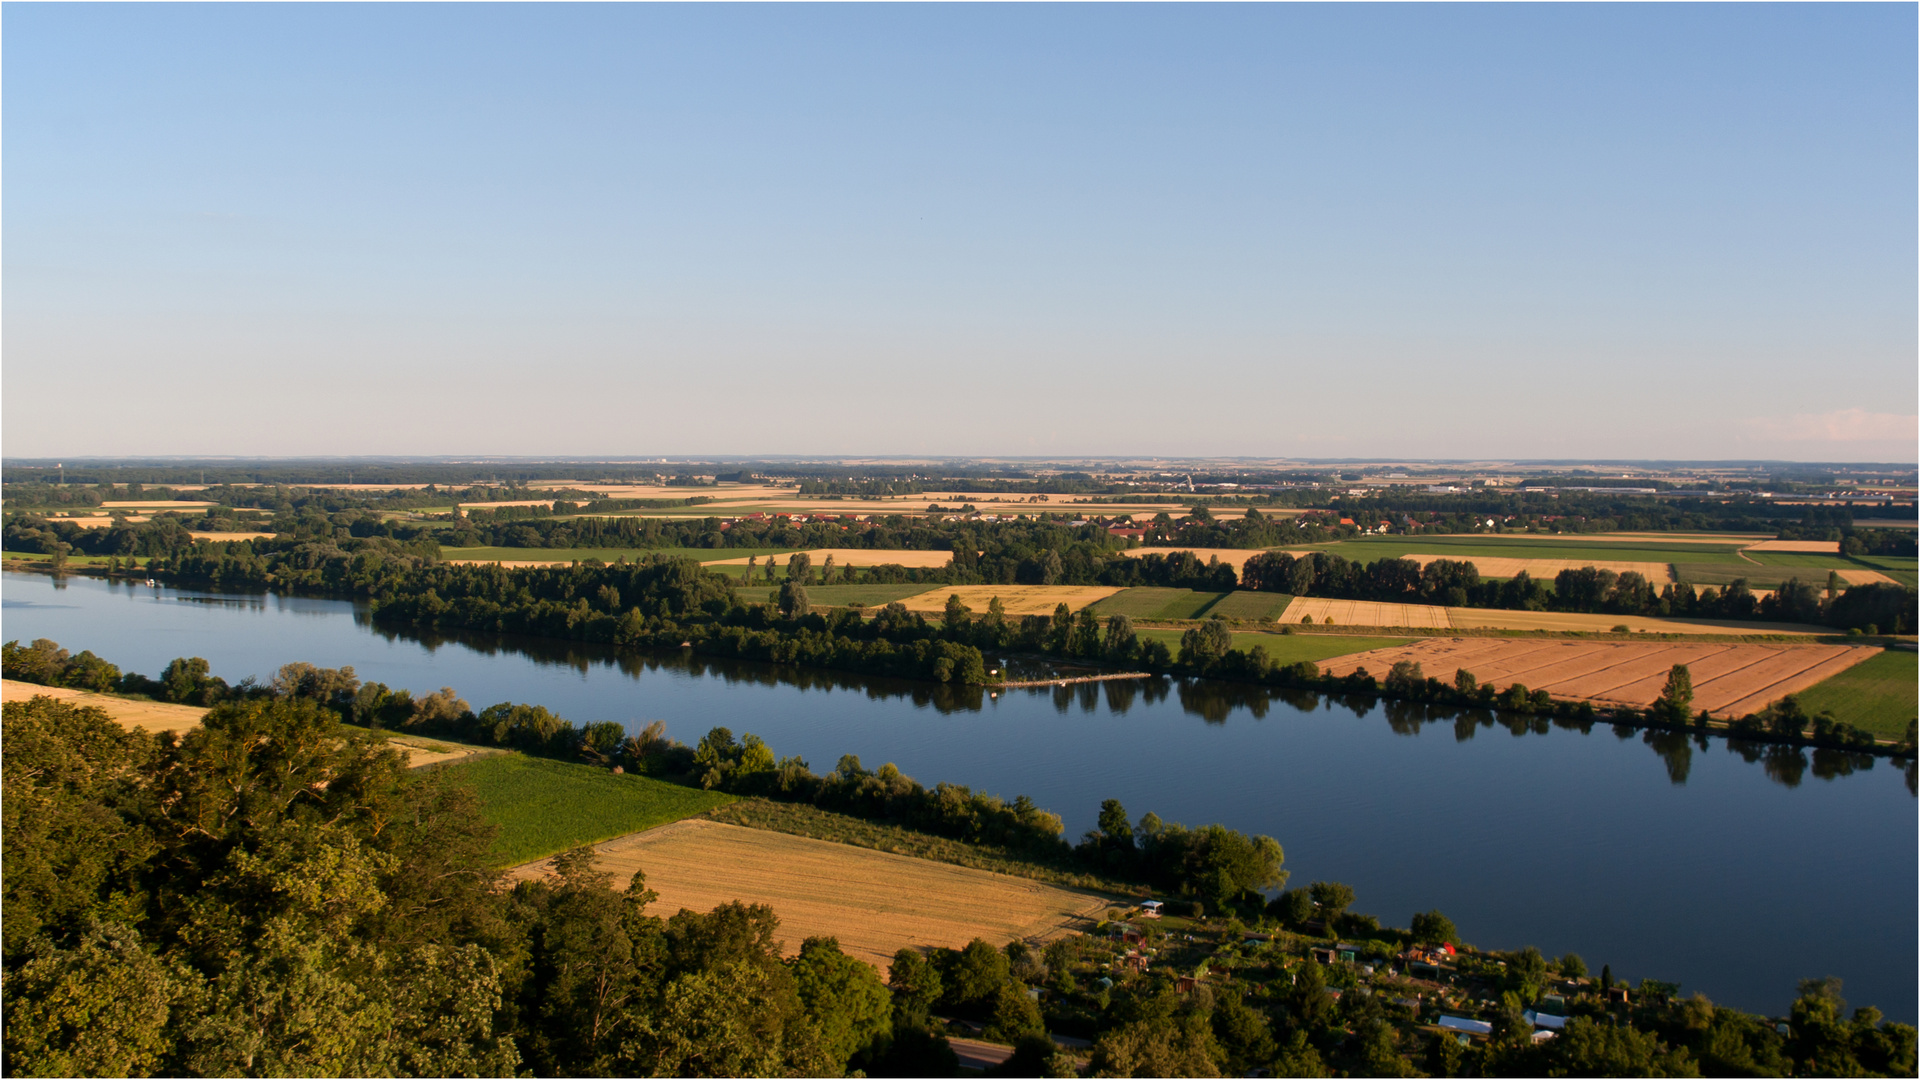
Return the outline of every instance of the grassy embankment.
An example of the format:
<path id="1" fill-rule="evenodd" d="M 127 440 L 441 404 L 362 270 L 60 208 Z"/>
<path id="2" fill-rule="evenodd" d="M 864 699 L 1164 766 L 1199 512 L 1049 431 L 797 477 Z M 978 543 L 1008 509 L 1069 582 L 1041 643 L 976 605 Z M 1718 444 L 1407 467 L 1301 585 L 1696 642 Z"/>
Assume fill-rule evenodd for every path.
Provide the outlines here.
<path id="1" fill-rule="evenodd" d="M 584 844 L 595 843 L 704 813 L 734 801 L 734 797 L 640 776 L 618 775 L 595 767 L 529 757 L 517 753 L 479 758 L 449 767 L 455 779 L 476 788 L 486 820 L 502 829 L 492 851 L 497 865 L 518 865 Z"/>
<path id="2" fill-rule="evenodd" d="M 502 829 L 493 850 L 496 865 L 516 866 L 585 844 L 596 843 L 692 817 L 811 838 L 1072 887 L 1126 892 L 1126 885 L 1079 871 L 1070 865 L 1036 861 L 998 847 L 966 843 L 803 805 L 727 795 L 642 776 L 618 776 L 596 767 L 506 753 L 449 766 L 455 779 L 476 788 L 486 820 Z"/>
<path id="3" fill-rule="evenodd" d="M 1036 861 L 992 845 L 977 845 L 834 812 L 805 804 L 777 802 L 760 798 L 743 798 L 707 812 L 703 816 L 712 821 L 790 834 L 1073 887 L 1123 893 L 1135 890 L 1123 883 L 1111 881 L 1069 866 Z"/>
<path id="4" fill-rule="evenodd" d="M 1881 738 L 1897 739 L 1904 736 L 1909 722 L 1917 717 L 1916 697 L 1920 687 L 1920 654 L 1902 650 L 1888 650 L 1795 695 L 1809 714 L 1826 711 Z"/>

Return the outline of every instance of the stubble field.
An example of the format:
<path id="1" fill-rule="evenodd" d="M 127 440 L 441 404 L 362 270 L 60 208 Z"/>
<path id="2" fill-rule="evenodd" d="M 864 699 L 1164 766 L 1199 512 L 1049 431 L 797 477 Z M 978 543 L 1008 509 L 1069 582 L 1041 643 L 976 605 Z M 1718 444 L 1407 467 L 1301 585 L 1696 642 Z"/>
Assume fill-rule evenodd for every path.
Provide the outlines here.
<path id="1" fill-rule="evenodd" d="M 660 894 L 655 911 L 667 915 L 683 908 L 704 911 L 727 901 L 768 904 L 779 918 L 783 951 L 791 956 L 808 936 L 834 936 L 845 951 L 883 970 L 901 947 L 961 947 L 977 935 L 998 946 L 1017 938 L 1038 942 L 1088 927 L 1112 902 L 1106 897 L 999 874 L 809 838 L 703 820 L 687 820 L 596 845 L 597 867 L 613 874 L 619 887 L 637 870 L 645 872 L 647 886 Z M 549 859 L 511 869 L 511 879 L 535 879 L 549 872 Z"/>
<path id="2" fill-rule="evenodd" d="M 956 595 L 977 615 L 984 615 L 993 599 L 999 598 L 1007 616 L 1051 615 L 1058 604 L 1065 603 L 1070 611 L 1076 611 L 1122 591 L 1118 587 L 1093 586 L 958 585 L 937 587 L 899 601 L 913 612 L 943 612 L 949 596 Z"/>
<path id="3" fill-rule="evenodd" d="M 1516 682 L 1563 699 L 1646 708 L 1660 696 L 1672 665 L 1687 664 L 1692 678 L 1695 710 L 1706 709 L 1723 718 L 1750 715 L 1782 697 L 1811 687 L 1879 654 L 1878 648 L 1830 645 L 1793 646 L 1752 644 L 1541 641 L 1474 638 L 1435 638 L 1392 648 L 1347 655 L 1324 665 L 1327 672 L 1341 676 L 1363 667 L 1376 677 L 1384 677 L 1395 662 L 1420 662 L 1425 674 L 1451 683 L 1457 670 L 1466 669 L 1482 682 L 1504 687 Z"/>
<path id="4" fill-rule="evenodd" d="M 1513 578 L 1523 571 L 1533 578 L 1550 581 L 1563 570 L 1576 570 L 1588 567 L 1609 570 L 1616 574 L 1635 573 L 1658 585 L 1672 580 L 1671 564 L 1665 562 L 1573 560 L 1482 556 L 1461 557 L 1421 553 L 1400 556 L 1420 565 L 1424 569 L 1428 564 L 1444 559 L 1473 563 L 1482 578 Z"/>

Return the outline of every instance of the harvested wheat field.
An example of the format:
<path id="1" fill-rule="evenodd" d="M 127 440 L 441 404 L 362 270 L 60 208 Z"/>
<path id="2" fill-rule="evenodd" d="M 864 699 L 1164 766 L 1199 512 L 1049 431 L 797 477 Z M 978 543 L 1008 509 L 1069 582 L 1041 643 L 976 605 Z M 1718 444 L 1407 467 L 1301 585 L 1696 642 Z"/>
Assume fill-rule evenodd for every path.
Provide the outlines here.
<path id="1" fill-rule="evenodd" d="M 1441 606 L 1371 602 L 1320 598 L 1296 597 L 1276 620 L 1284 624 L 1298 624 L 1309 616 L 1314 624 L 1332 623 L 1341 626 L 1415 627 L 1444 629 L 1453 626 L 1448 617 L 1448 609 Z"/>
<path id="2" fill-rule="evenodd" d="M 1144 547 L 1124 550 L 1118 553 L 1129 557 L 1140 558 L 1150 555 L 1164 556 L 1177 552 L 1189 552 L 1204 564 L 1216 557 L 1220 562 L 1234 565 L 1237 574 L 1251 557 L 1268 553 L 1263 549 L 1183 548 L 1174 547 Z"/>
<path id="3" fill-rule="evenodd" d="M 827 549 L 813 549 L 803 553 L 809 556 L 813 570 L 818 571 L 828 557 L 832 557 L 836 566 L 867 567 L 881 565 L 895 565 L 918 568 L 944 567 L 951 562 L 952 552 L 944 550 Z M 713 560 L 701 559 L 704 565 L 745 565 L 749 560 L 748 556 Z M 758 557 L 757 562 L 764 566 L 770 557 L 778 565 L 785 566 L 791 558 L 791 554 Z"/>
<path id="4" fill-rule="evenodd" d="M 1898 584 L 1894 579 L 1883 573 L 1873 570 L 1851 569 L 1842 569 L 1835 571 L 1843 581 L 1850 585 L 1879 583 Z M 1820 584 L 1815 579 L 1814 584 Z"/>
<path id="5" fill-rule="evenodd" d="M 1449 620 L 1453 627 L 1560 632 L 1608 632 L 1621 625 L 1636 633 L 1736 635 L 1817 635 L 1833 633 L 1830 628 L 1788 623 L 1700 620 L 1597 614 L 1515 611 L 1469 608 L 1449 608 Z"/>
<path id="6" fill-rule="evenodd" d="M 1567 560 L 1476 556 L 1454 556 L 1442 554 L 1404 554 L 1402 558 L 1418 563 L 1424 569 L 1428 564 L 1443 559 L 1474 564 L 1482 578 L 1513 578 L 1523 571 L 1533 578 L 1551 580 L 1563 570 L 1575 570 L 1590 566 L 1611 571 L 1616 574 L 1637 573 L 1656 585 L 1673 581 L 1672 566 L 1667 563 L 1626 561 Z"/>
<path id="7" fill-rule="evenodd" d="M 898 601 L 912 611 L 927 612 L 943 612 L 948 598 L 955 594 L 976 614 L 984 614 L 995 597 L 999 598 L 1007 616 L 1051 615 L 1058 604 L 1065 603 L 1072 612 L 1122 591 L 1119 587 L 1088 586 L 966 585 L 941 587 Z"/>
<path id="8" fill-rule="evenodd" d="M 262 538 L 274 538 L 278 533 L 265 531 L 225 532 L 207 532 L 193 531 L 189 534 L 196 540 L 204 540 L 220 542 L 229 542 Z"/>
<path id="9" fill-rule="evenodd" d="M 727 901 L 768 904 L 779 918 L 783 952 L 793 955 L 807 936 L 835 936 L 846 952 L 884 970 L 900 947 L 961 947 L 977 935 L 999 946 L 1016 938 L 1039 942 L 1085 926 L 1108 908 L 1109 898 L 1000 874 L 792 835 L 691 818 L 596 845 L 598 868 L 612 873 L 618 888 L 637 870 L 645 871 L 647 886 L 660 894 L 656 910 L 665 915 L 684 908 L 705 911 Z M 511 880 L 536 879 L 549 871 L 550 859 L 510 869 Z"/>
<path id="10" fill-rule="evenodd" d="M 24 701 L 36 696 L 47 696 L 79 706 L 99 707 L 118 723 L 152 732 L 184 733 L 198 726 L 207 711 L 200 707 L 125 699 L 67 688 L 45 686 L 4 679 L 0 684 L 0 701 Z"/>
<path id="11" fill-rule="evenodd" d="M 102 708 L 111 719 L 125 726 L 152 732 L 183 734 L 199 726 L 208 710 L 202 707 L 128 699 L 67 688 L 45 686 L 10 680 L 0 680 L 0 699 L 6 702 L 25 701 L 36 696 L 47 696 L 76 705 Z M 460 761 L 472 757 L 504 752 L 488 748 L 472 747 L 430 739 L 406 736 L 390 738 L 390 744 L 406 756 L 409 768 Z"/>
<path id="12" fill-rule="evenodd" d="M 1727 623 L 1617 615 L 1518 611 L 1297 597 L 1277 619 L 1284 624 L 1299 624 L 1304 616 L 1311 616 L 1315 624 L 1325 623 L 1330 615 L 1337 626 L 1425 628 L 1429 629 L 1470 628 L 1560 632 L 1608 632 L 1621 625 L 1634 632 L 1729 635 L 1831 633 L 1829 629 L 1786 623 L 1736 622 Z"/>
<path id="13" fill-rule="evenodd" d="M 1482 682 L 1504 687 L 1516 682 L 1563 699 L 1592 701 L 1597 704 L 1646 707 L 1659 698 L 1672 665 L 1686 664 L 1692 676 L 1695 707 L 1729 719 L 1753 713 L 1786 695 L 1801 691 L 1880 652 L 1878 648 L 1857 646 L 1544 641 L 1438 638 L 1402 646 L 1343 656 L 1325 663 L 1322 670 L 1342 676 L 1362 666 L 1378 678 L 1403 659 L 1419 662 L 1427 675 L 1451 682 L 1456 671 L 1464 668 Z"/>
<path id="14" fill-rule="evenodd" d="M 1743 551 L 1839 554 L 1839 541 L 1780 540 L 1776 539 L 1743 545 Z"/>

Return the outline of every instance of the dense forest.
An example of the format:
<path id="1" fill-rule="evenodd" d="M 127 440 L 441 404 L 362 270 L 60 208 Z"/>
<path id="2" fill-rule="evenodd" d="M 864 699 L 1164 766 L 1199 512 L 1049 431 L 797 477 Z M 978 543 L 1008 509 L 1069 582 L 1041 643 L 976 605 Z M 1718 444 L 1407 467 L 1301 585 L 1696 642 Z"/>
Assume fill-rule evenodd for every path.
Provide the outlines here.
<path id="1" fill-rule="evenodd" d="M 1433 1075 L 1904 1075 L 1914 1071 L 1914 1031 L 1864 1007 L 1847 1016 L 1836 980 L 1808 980 L 1781 1025 L 1643 979 L 1626 1008 L 1605 968 L 1596 982 L 1579 958 L 1459 950 L 1455 976 L 1492 998 L 1490 1035 L 1470 1043 L 1431 1031 L 1405 1002 L 1353 983 L 1359 967 L 1306 948 L 1332 935 L 1369 959 L 1459 942 L 1446 917 L 1427 911 L 1403 932 L 1353 910 L 1354 890 L 1333 881 L 1285 890 L 1278 844 L 1214 827 L 1186 830 L 1107 802 L 1094 829 L 1068 850 L 1051 815 L 1017 801 L 980 826 L 978 797 L 942 785 L 930 790 L 847 757 L 826 777 L 718 728 L 691 750 L 644 731 L 613 755 L 716 787 L 790 797 L 989 845 L 1040 843 L 1116 879 L 1152 881 L 1192 898 L 1179 905 L 1218 963 L 1244 966 L 1247 978 L 1198 984 L 1172 963 L 1131 975 L 1119 922 L 1097 937 L 900 951 L 883 974 L 821 937 L 781 950 L 778 911 L 732 902 L 707 912 L 658 910 L 643 874 L 613 882 L 580 849 L 558 857 L 551 878 L 508 885 L 486 862 L 492 832 L 456 767 L 409 771 L 381 737 L 342 719 L 413 729 L 464 717 L 527 733 L 552 717 L 536 706 L 499 706 L 474 714 L 448 692 L 415 702 L 339 671 L 290 664 L 269 686 L 228 686 L 188 659 L 137 685 L 214 704 L 201 727 L 180 738 L 124 730 L 99 711 L 44 698 L 4 705 L 4 1068 L 9 1075 L 814 1075 L 935 1076 L 956 1072 L 946 1018 L 1017 1048 L 1001 1075 Z M 6 646 L 7 673 L 102 683 L 111 664 L 50 645 Z M 1524 1009 L 1559 986 L 1584 988 L 1560 1037 L 1540 1042 Z M 607 767 L 589 727 L 575 730 L 578 759 Z M 1047 1032 L 1074 1032 L 1090 1045 L 1076 1061 Z M 1171 957 L 1177 938 L 1148 930 Z"/>

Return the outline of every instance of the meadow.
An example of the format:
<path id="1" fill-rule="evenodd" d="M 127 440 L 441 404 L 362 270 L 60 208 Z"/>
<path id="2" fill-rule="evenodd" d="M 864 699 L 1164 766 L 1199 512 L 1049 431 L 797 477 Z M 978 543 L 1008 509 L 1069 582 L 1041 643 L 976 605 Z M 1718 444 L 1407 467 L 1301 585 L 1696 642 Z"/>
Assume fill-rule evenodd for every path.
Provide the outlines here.
<path id="1" fill-rule="evenodd" d="M 1920 587 L 1920 561 L 1911 556 L 1858 556 L 1855 561 L 1878 570 L 1899 583 L 1911 587 Z"/>
<path id="2" fill-rule="evenodd" d="M 657 555 L 692 559 L 703 563 L 723 559 L 757 556 L 764 560 L 768 555 L 783 553 L 788 549 L 723 548 L 528 548 L 496 547 L 442 547 L 442 558 L 448 561 L 521 563 L 536 562 L 566 563 L 595 559 L 615 564 L 623 558 L 630 561 Z"/>
<path id="3" fill-rule="evenodd" d="M 1796 694 L 1797 699 L 1809 714 L 1828 711 L 1840 719 L 1870 731 L 1880 738 L 1897 739 L 1904 736 L 1908 723 L 1920 715 L 1916 702 L 1920 695 L 1920 654 L 1903 650 L 1888 650 Z"/>
<path id="4" fill-rule="evenodd" d="M 491 853 L 497 865 L 510 866 L 538 859 L 584 844 L 596 843 L 694 816 L 733 801 L 733 796 L 685 787 L 642 776 L 618 775 L 595 767 L 547 760 L 514 753 L 478 758 L 450 767 L 456 780 L 476 788 L 485 818 L 501 829 Z"/>
<path id="5" fill-rule="evenodd" d="M 806 591 L 810 604 L 817 607 L 845 607 L 856 603 L 871 607 L 878 607 L 924 593 L 927 588 L 922 584 L 857 584 L 843 585 L 807 586 Z M 776 599 L 779 585 L 736 585 L 736 594 L 744 603 L 767 603 Z"/>
<path id="6" fill-rule="evenodd" d="M 1205 609 L 1206 616 L 1243 621 L 1266 621 L 1277 620 L 1293 600 L 1292 594 L 1239 590 L 1221 596 L 1211 607 Z"/>
<path id="7" fill-rule="evenodd" d="M 1359 538 L 1313 547 L 1367 562 L 1410 554 L 1430 554 L 1450 559 L 1493 558 L 1536 559 L 1598 564 L 1614 562 L 1670 563 L 1682 560 L 1695 563 L 1741 563 L 1739 540 L 1723 544 L 1658 542 L 1633 539 L 1593 542 L 1526 538 L 1500 539 L 1482 535 L 1412 537 L 1391 535 Z"/>

